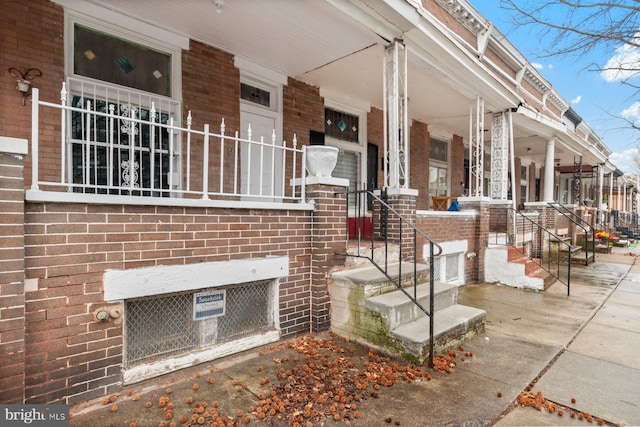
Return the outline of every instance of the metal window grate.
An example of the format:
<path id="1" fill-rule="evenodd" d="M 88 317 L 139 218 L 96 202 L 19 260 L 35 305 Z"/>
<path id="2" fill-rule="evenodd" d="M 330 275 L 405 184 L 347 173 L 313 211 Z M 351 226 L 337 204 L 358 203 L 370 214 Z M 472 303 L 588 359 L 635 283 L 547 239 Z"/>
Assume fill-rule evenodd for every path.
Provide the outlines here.
<path id="1" fill-rule="evenodd" d="M 459 275 L 459 265 L 461 257 L 459 253 L 454 254 L 445 255 L 446 273 L 446 282 L 457 280 Z"/>
<path id="2" fill-rule="evenodd" d="M 273 328 L 274 322 L 271 313 L 272 302 L 271 298 L 274 281 L 265 280 L 226 287 L 226 312 L 224 316 L 197 321 L 193 321 L 193 294 L 203 290 L 129 300 L 125 301 L 125 367 L 130 367 L 154 360 L 179 354 L 204 347 L 263 332 Z"/>

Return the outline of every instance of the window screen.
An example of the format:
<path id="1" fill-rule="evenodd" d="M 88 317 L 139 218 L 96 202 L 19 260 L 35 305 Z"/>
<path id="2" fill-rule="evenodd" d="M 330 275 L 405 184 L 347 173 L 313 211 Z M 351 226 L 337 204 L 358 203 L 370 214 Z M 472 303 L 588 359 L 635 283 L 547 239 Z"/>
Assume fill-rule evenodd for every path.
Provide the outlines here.
<path id="1" fill-rule="evenodd" d="M 332 175 L 337 178 L 344 178 L 349 179 L 349 190 L 353 191 L 357 189 L 359 185 L 360 169 L 360 153 L 340 150 L 336 166 Z"/>

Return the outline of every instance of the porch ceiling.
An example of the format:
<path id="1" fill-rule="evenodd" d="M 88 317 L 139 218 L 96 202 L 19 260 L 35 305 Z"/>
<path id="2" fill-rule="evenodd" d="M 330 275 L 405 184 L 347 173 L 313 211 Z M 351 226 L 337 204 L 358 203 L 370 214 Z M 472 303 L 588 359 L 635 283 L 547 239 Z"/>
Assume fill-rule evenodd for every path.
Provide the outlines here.
<path id="1" fill-rule="evenodd" d="M 415 34 L 417 29 L 409 30 L 412 25 L 397 15 L 392 18 L 389 12 L 375 17 L 384 22 L 378 28 L 385 38 L 346 15 L 345 2 L 330 0 L 274 0 L 266 1 L 244 0 L 224 0 L 218 14 L 214 0 L 159 1 L 155 0 L 85 0 L 91 3 L 110 9 L 218 48 L 336 94 L 383 109 L 383 47 L 396 32 L 399 36 L 408 30 Z M 477 87 L 473 82 L 461 82 L 452 86 L 453 77 L 435 63 L 430 64 L 409 52 L 409 113 L 411 117 L 450 132 L 464 136 L 468 135 L 469 105 L 475 98 Z M 506 108 L 495 104 L 486 110 Z M 434 45 L 435 54 L 443 47 Z M 362 19 L 370 23 L 370 16 Z M 438 63 L 446 55 L 439 55 Z M 380 7 L 387 7 L 382 1 Z M 466 84 L 467 90 L 461 89 Z"/>
<path id="2" fill-rule="evenodd" d="M 245 0 L 219 0 L 223 4 L 218 10 L 214 0 L 182 0 L 178 1 L 160 0 L 85 0 L 174 32 L 234 54 L 290 76 L 298 76 L 382 41 L 380 37 L 350 19 L 346 15 L 326 1 L 312 0 L 271 0 L 267 1 Z"/>

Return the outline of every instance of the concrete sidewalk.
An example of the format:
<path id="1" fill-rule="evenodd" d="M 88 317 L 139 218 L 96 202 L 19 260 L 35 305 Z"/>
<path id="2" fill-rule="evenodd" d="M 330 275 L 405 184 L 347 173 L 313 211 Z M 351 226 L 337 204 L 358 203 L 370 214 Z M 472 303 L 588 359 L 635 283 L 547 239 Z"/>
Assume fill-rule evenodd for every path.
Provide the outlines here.
<path id="1" fill-rule="evenodd" d="M 489 284 L 469 285 L 460 288 L 459 303 L 487 310 L 486 332 L 468 341 L 457 355 L 456 366 L 450 374 L 424 369 L 431 376 L 408 381 L 398 380 L 388 387 L 350 390 L 347 382 L 347 395 L 359 397 L 337 422 L 330 416 L 308 419 L 313 426 L 351 425 L 356 426 L 485 426 L 588 425 L 588 416 L 607 425 L 640 425 L 640 265 L 636 266 L 636 248 L 615 248 L 612 254 L 597 254 L 597 262 L 587 267 L 572 267 L 571 297 L 563 285 L 555 284 L 542 293 Z M 339 360 L 340 376 L 370 377 L 371 356 L 365 347 L 324 334 L 309 340 L 291 340 L 296 345 L 282 345 L 256 350 L 131 386 L 112 396 L 114 400 L 72 407 L 71 426 L 158 426 L 166 417 L 166 407 L 159 407 L 160 398 L 171 402 L 176 416 L 163 422 L 168 427 L 173 420 L 178 425 L 199 425 L 196 419 L 180 423 L 180 414 L 191 416 L 195 404 L 186 404 L 187 399 L 217 404 L 226 421 L 240 425 L 293 425 L 291 414 L 283 414 L 260 421 L 255 413 L 263 394 L 296 400 L 296 393 L 304 394 L 302 382 L 314 377 L 317 383 L 330 385 L 341 380 L 316 372 L 294 378 L 309 351 L 327 351 L 319 360 Z M 526 390 L 541 394 L 547 407 L 553 407 L 554 413 L 517 405 L 518 397 Z M 401 360 L 376 363 L 376 367 L 402 375 L 407 368 Z M 278 374 L 284 369 L 294 371 L 287 379 Z M 321 343 L 328 344 L 326 348 L 309 349 Z"/>
<path id="2" fill-rule="evenodd" d="M 530 307 L 531 316 L 525 315 L 519 320 L 509 319 L 506 310 L 488 311 L 489 315 L 501 312 L 504 316 L 500 318 L 491 317 L 492 322 L 488 326 L 488 336 L 515 335 L 539 349 L 548 347 L 553 360 L 545 365 L 544 358 L 536 358 L 535 364 L 538 371 L 532 391 L 541 392 L 545 398 L 573 411 L 575 418 L 568 417 L 566 408 L 562 418 L 526 407 L 517 407 L 501 418 L 497 425 L 512 426 L 551 425 L 585 425 L 579 418 L 580 413 L 615 424 L 630 426 L 640 424 L 640 265 L 635 261 L 636 249 L 615 248 L 611 255 L 598 254 L 596 265 L 575 270 L 572 276 L 571 297 L 564 297 L 564 290 L 557 284 L 542 295 L 546 301 L 540 305 L 534 303 Z M 537 325 L 518 328 L 518 324 L 531 320 Z M 490 304 L 497 301 L 493 298 Z"/>

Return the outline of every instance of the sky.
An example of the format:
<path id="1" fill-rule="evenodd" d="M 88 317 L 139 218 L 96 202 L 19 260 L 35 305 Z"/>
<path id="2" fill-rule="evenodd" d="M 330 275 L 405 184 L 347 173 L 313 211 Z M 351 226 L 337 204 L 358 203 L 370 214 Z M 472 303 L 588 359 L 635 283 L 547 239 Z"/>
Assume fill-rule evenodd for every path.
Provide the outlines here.
<path id="1" fill-rule="evenodd" d="M 634 132 L 621 120 L 615 117 L 625 117 L 635 122 L 640 122 L 640 103 L 633 89 L 620 83 L 615 75 L 609 75 L 587 70 L 588 66 L 595 62 L 604 68 L 610 61 L 623 60 L 630 58 L 636 63 L 640 57 L 638 50 L 631 50 L 620 47 L 611 51 L 600 50 L 589 57 L 546 57 L 540 53 L 545 49 L 545 40 L 537 36 L 535 27 L 527 27 L 514 29 L 511 23 L 511 12 L 500 8 L 500 0 L 470 0 L 474 7 L 483 15 L 493 23 L 542 75 L 573 108 L 594 131 L 612 152 L 609 158 L 610 162 L 625 173 L 640 173 L 633 160 L 640 143 L 640 132 Z"/>

